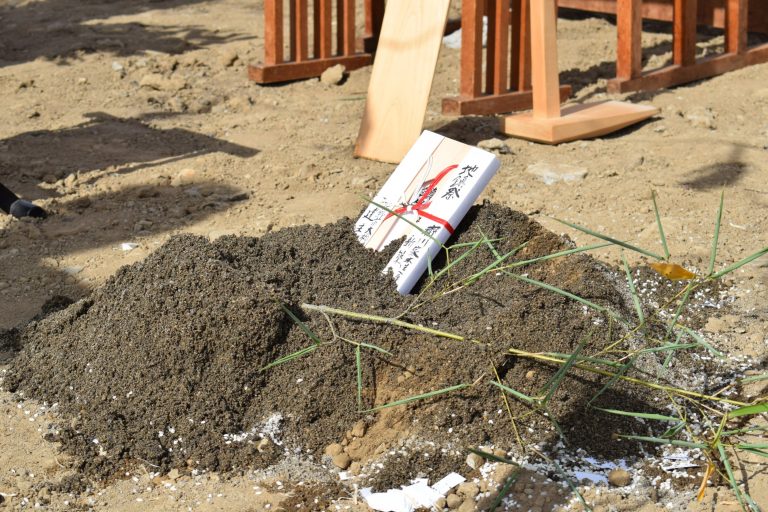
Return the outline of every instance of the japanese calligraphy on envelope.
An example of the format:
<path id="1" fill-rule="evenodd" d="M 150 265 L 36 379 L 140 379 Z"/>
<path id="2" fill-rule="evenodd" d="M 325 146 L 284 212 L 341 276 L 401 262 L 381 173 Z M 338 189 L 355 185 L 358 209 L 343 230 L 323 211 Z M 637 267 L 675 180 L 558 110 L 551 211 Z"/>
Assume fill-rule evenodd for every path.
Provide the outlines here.
<path id="1" fill-rule="evenodd" d="M 366 247 L 379 251 L 395 240 L 404 238 L 402 244 L 383 271 L 393 273 L 399 294 L 408 294 L 430 263 L 498 169 L 500 162 L 493 154 L 425 130 L 354 225 L 355 234 Z"/>

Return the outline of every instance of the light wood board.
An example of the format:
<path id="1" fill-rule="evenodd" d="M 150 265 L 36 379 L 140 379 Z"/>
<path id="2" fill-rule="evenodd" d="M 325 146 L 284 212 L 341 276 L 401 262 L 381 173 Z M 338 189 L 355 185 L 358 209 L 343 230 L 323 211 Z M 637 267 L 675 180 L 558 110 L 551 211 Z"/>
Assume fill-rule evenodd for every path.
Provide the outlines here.
<path id="1" fill-rule="evenodd" d="M 503 119 L 501 129 L 506 134 L 525 139 L 552 144 L 600 136 L 620 129 L 649 118 L 660 112 L 656 107 L 613 101 L 608 101 L 568 107 L 560 111 L 560 101 L 556 33 L 557 13 L 556 0 L 540 0 L 531 2 L 531 32 L 533 112 L 509 116 Z"/>
<path id="2" fill-rule="evenodd" d="M 367 99 L 355 149 L 356 156 L 392 163 L 399 163 L 420 135 L 448 13 L 449 0 L 388 0 L 369 85 Z"/>

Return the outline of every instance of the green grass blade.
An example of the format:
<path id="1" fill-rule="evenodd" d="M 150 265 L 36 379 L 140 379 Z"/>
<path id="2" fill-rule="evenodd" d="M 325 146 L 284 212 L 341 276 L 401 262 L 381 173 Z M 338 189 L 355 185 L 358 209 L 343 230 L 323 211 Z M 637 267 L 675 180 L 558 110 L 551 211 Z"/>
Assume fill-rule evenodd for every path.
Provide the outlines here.
<path id="1" fill-rule="evenodd" d="M 355 351 L 356 372 L 357 388 L 357 407 L 358 411 L 362 410 L 362 375 L 361 352 L 361 346 L 357 344 Z"/>
<path id="2" fill-rule="evenodd" d="M 502 457 L 497 456 L 491 453 L 481 450 L 473 448 L 467 448 L 467 450 L 480 456 L 488 460 L 511 465 L 518 466 L 518 464 L 512 461 Z"/>
<path id="3" fill-rule="evenodd" d="M 612 414 L 647 419 L 662 421 L 673 422 L 677 423 L 683 421 L 680 418 L 651 413 L 633 412 L 611 409 L 607 409 L 595 407 L 595 409 Z"/>
<path id="4" fill-rule="evenodd" d="M 509 476 L 503 486 L 500 490 L 494 501 L 488 510 L 491 512 L 495 512 L 502 504 L 505 497 L 510 493 L 512 486 L 519 477 L 519 473 L 516 472 Z"/>
<path id="5" fill-rule="evenodd" d="M 561 251 L 547 255 L 526 260 L 515 262 L 501 268 L 500 270 L 505 270 L 515 268 L 532 264 L 562 257 L 578 253 L 590 251 L 611 246 L 611 243 L 603 243 L 599 244 L 595 244 Z"/>
<path id="6" fill-rule="evenodd" d="M 556 461 L 551 459 L 546 459 L 553 464 L 557 471 L 566 482 L 572 491 L 577 497 L 581 503 L 585 510 L 585 512 L 592 512 L 592 508 L 588 505 L 586 501 L 582 495 L 579 491 L 578 488 L 568 476 L 562 468 Z"/>
<path id="7" fill-rule="evenodd" d="M 737 448 L 742 449 L 768 449 L 768 443 L 744 443 L 736 445 Z"/>
<path id="8" fill-rule="evenodd" d="M 664 260 L 664 257 L 650 251 L 637 247 L 626 242 L 622 241 L 616 239 L 570 222 L 555 218 L 553 219 L 557 221 L 590 235 L 627 249 L 644 255 L 657 260 Z"/>
<path id="9" fill-rule="evenodd" d="M 665 340 L 672 334 L 675 326 L 683 311 L 687 305 L 690 295 L 695 288 L 694 282 L 689 282 L 686 286 L 684 293 L 679 303 L 671 320 L 668 325 L 667 332 Z"/>
<path id="10" fill-rule="evenodd" d="M 585 345 L 592 338 L 592 331 L 590 331 L 580 342 L 573 353 L 564 364 L 562 364 L 550 381 L 546 384 L 544 388 L 547 392 L 542 401 L 543 406 L 545 407 L 552 397 L 572 366 L 577 362 L 579 356 Z"/>
<path id="11" fill-rule="evenodd" d="M 535 286 L 548 290 L 566 297 L 581 303 L 599 312 L 605 313 L 618 319 L 619 319 L 618 315 L 607 308 L 599 305 L 588 300 L 549 284 L 517 274 L 506 272 L 506 274 L 514 278 Z"/>
<path id="12" fill-rule="evenodd" d="M 527 242 L 515 248 L 503 255 L 499 255 L 497 251 L 493 250 L 496 255 L 496 260 L 478 272 L 466 278 L 463 282 L 467 284 L 475 282 L 483 276 L 493 271 L 498 267 L 506 260 L 521 250 L 526 244 Z"/>
<path id="13" fill-rule="evenodd" d="M 312 352 L 317 349 L 321 345 L 315 344 L 278 359 L 259 369 L 259 371 L 264 371 L 274 367 L 278 366 L 295 359 L 299 358 Z"/>
<path id="14" fill-rule="evenodd" d="M 302 321 L 288 308 L 283 304 L 279 303 L 281 307 L 292 320 L 296 324 L 297 324 L 306 335 L 317 344 L 321 344 L 322 340 Z"/>
<path id="15" fill-rule="evenodd" d="M 718 442 L 717 447 L 720 457 L 720 459 L 726 472 L 729 482 L 733 490 L 742 509 L 746 511 L 747 509 L 742 493 L 735 478 L 729 459 L 722 444 Z"/>
<path id="16" fill-rule="evenodd" d="M 619 437 L 632 440 L 655 443 L 657 444 L 678 446 L 692 448 L 706 449 L 707 445 L 703 443 L 698 443 L 686 441 L 644 436 L 626 435 L 620 434 Z"/>
<path id="17" fill-rule="evenodd" d="M 690 336 L 700 345 L 717 357 L 725 360 L 725 355 L 717 350 L 703 338 L 700 334 L 685 326 L 680 325 L 679 328 L 681 329 Z"/>
<path id="18" fill-rule="evenodd" d="M 710 255 L 710 259 L 707 274 L 709 276 L 713 275 L 715 263 L 720 232 L 724 200 L 724 191 L 721 191 L 720 201 L 715 224 L 715 228 Z"/>
<path id="19" fill-rule="evenodd" d="M 422 394 L 416 395 L 400 400 L 395 401 L 363 411 L 364 412 L 374 412 L 388 408 L 403 405 L 417 401 L 426 399 L 467 388 L 471 386 L 471 384 L 460 384 Z"/>
<path id="20" fill-rule="evenodd" d="M 692 348 L 695 348 L 699 346 L 697 343 L 688 343 L 686 344 L 674 343 L 672 344 L 667 344 L 657 347 L 652 347 L 640 350 L 638 353 L 650 353 L 670 351 L 684 350 Z"/>
<path id="21" fill-rule="evenodd" d="M 612 367 L 619 367 L 622 365 L 615 361 L 608 360 L 604 359 L 585 356 L 581 356 L 577 357 L 579 362 L 589 362 L 593 363 L 607 366 Z M 543 353 L 545 355 L 558 358 L 562 360 L 561 362 L 566 361 L 570 356 L 570 354 L 557 353 L 553 352 Z"/>
<path id="22" fill-rule="evenodd" d="M 768 458 L 768 451 L 764 451 L 759 449 L 747 448 L 743 448 L 743 450 L 752 454 Z"/>
<path id="23" fill-rule="evenodd" d="M 629 288 L 632 298 L 638 317 L 638 319 L 641 325 L 645 323 L 644 315 L 640 299 L 635 287 L 630 268 L 623 251 L 622 252 L 622 260 L 626 275 Z"/>
<path id="24" fill-rule="evenodd" d="M 668 368 L 675 354 L 675 351 L 673 351 L 668 354 L 663 363 L 663 368 Z M 678 347 L 682 345 L 680 342 L 684 333 L 682 331 L 678 333 L 674 343 L 666 346 Z"/>
<path id="25" fill-rule="evenodd" d="M 530 405 L 537 405 L 540 399 L 531 397 L 525 394 L 499 383 L 495 381 L 489 381 L 490 383 L 515 397 L 524 402 Z"/>
<path id="26" fill-rule="evenodd" d="M 683 429 L 686 426 L 684 422 L 682 422 L 664 432 L 660 437 L 664 439 L 669 439 L 673 438 L 679 434 Z"/>
<path id="27" fill-rule="evenodd" d="M 390 352 L 382 348 L 372 344 L 361 342 L 359 342 L 358 345 L 367 348 L 383 353 L 387 355 L 391 356 L 394 355 Z"/>
<path id="28" fill-rule="evenodd" d="M 768 247 L 766 247 L 761 250 L 735 263 L 716 273 L 711 276 L 712 279 L 717 279 L 734 271 L 751 262 L 756 259 L 768 254 Z"/>
<path id="29" fill-rule="evenodd" d="M 760 414 L 768 412 L 768 402 L 764 402 L 766 403 L 761 403 L 739 408 L 731 411 L 727 415 L 728 419 L 731 419 L 743 416 Z"/>
<path id="30" fill-rule="evenodd" d="M 449 251 L 461 248 L 473 246 L 478 243 L 477 241 L 475 242 L 469 242 L 457 243 L 447 247 Z M 504 238 L 497 238 L 495 239 L 488 239 L 488 241 L 492 243 L 496 243 L 504 240 Z M 484 242 L 481 238 L 480 242 L 482 243 Z"/>
<path id="31" fill-rule="evenodd" d="M 669 251 L 665 234 L 662 224 L 660 215 L 656 199 L 656 192 L 652 190 L 652 199 L 654 210 L 656 220 L 661 242 L 665 255 L 665 260 L 669 260 L 670 256 L 670 251 Z"/>
<path id="32" fill-rule="evenodd" d="M 618 380 L 623 378 L 625 374 L 634 364 L 635 359 L 639 356 L 635 354 L 624 364 L 614 373 L 611 375 L 609 379 L 593 397 L 589 401 L 587 404 L 588 408 L 596 400 L 606 391 L 615 384 Z"/>
<path id="33" fill-rule="evenodd" d="M 433 281 L 439 279 L 443 275 L 452 269 L 452 268 L 475 252 L 478 248 L 484 244 L 485 239 L 474 242 L 469 249 L 464 252 L 458 257 L 452 261 L 443 268 L 438 272 L 433 275 Z"/>
<path id="34" fill-rule="evenodd" d="M 743 384 L 765 380 L 768 380 L 768 373 L 764 373 L 766 374 L 757 375 L 743 378 L 740 382 Z"/>

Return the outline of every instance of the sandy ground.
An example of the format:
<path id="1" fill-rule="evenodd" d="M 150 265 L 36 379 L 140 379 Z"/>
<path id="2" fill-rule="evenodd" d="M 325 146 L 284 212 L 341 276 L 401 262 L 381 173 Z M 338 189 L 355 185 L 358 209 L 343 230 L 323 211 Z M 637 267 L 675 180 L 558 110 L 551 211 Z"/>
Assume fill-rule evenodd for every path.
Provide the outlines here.
<path id="1" fill-rule="evenodd" d="M 261 3 L 242 0 L 198 1 L 4 1 L 0 1 L 0 93 L 4 99 L 0 119 L 0 179 L 20 195 L 38 202 L 54 215 L 39 223 L 0 218 L 0 328 L 10 328 L 31 319 L 54 294 L 80 298 L 124 265 L 140 260 L 174 233 L 187 232 L 216 237 L 230 233 L 254 235 L 302 223 L 325 223 L 360 212 L 363 196 L 373 193 L 393 170 L 392 166 L 351 157 L 371 68 L 353 71 L 340 86 L 312 80 L 262 88 L 246 79 L 246 64 L 261 59 L 263 35 Z M 602 139 L 551 147 L 508 139 L 509 154 L 501 155 L 502 168 L 483 196 L 526 213 L 550 228 L 586 243 L 591 238 L 553 220 L 560 217 L 656 250 L 660 249 L 650 196 L 656 189 L 674 260 L 701 269 L 706 266 L 720 191 L 726 192 L 718 265 L 724 266 L 768 245 L 768 65 L 759 65 L 685 87 L 629 97 L 661 108 L 661 114 L 644 124 Z M 42 437 L 51 418 L 0 392 L 0 491 L 9 509 L 41 505 L 53 509 L 146 510 L 263 510 L 283 499 L 275 481 L 251 474 L 225 481 L 217 475 L 158 477 L 147 470 L 76 496 L 36 490 L 65 473 L 68 459 Z M 558 29 L 562 79 L 574 85 L 577 100 L 605 98 L 604 80 L 614 74 L 615 26 L 603 19 L 562 19 Z M 750 357 L 765 367 L 768 315 L 768 261 L 760 260 L 734 275 L 734 309 L 708 326 L 720 349 Z M 424 127 L 473 144 L 495 136 L 495 117 L 447 118 L 440 113 L 440 98 L 457 92 L 459 51 L 442 49 Z M 588 171 L 584 180 L 548 185 L 527 170 L 533 165 L 570 165 Z M 741 465 L 757 501 L 768 507 L 768 482 L 764 465 Z M 654 49 L 647 66 L 656 67 L 670 57 L 669 36 L 649 31 L 643 42 Z M 737 504 L 726 489 L 711 490 L 704 505 L 674 503 L 678 507 L 724 510 Z M 623 509 L 653 510 L 670 504 L 647 495 L 620 499 Z M 601 508 L 618 505 L 593 488 L 585 494 Z M 719 51 L 722 36 L 700 41 L 700 52 Z M 621 254 L 615 248 L 598 254 L 601 259 L 615 264 Z M 132 251 L 121 250 L 122 243 L 138 244 Z M 353 508 L 352 498 L 340 502 Z"/>

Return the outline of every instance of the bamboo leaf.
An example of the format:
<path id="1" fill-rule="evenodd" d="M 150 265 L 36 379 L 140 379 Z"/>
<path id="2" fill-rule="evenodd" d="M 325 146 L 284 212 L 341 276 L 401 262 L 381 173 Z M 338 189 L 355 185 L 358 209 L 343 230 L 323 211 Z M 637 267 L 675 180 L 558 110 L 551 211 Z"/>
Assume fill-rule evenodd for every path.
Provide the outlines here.
<path id="1" fill-rule="evenodd" d="M 662 246 L 665 254 L 665 260 L 669 260 L 670 256 L 670 251 L 669 251 L 665 234 L 662 224 L 656 199 L 656 192 L 652 190 L 652 200 L 654 208 L 655 216 Z"/>
<path id="2" fill-rule="evenodd" d="M 298 325 L 305 334 L 317 344 L 321 344 L 322 340 L 302 321 L 288 308 L 283 304 L 279 303 L 281 307 L 292 320 L 292 321 Z"/>
<path id="3" fill-rule="evenodd" d="M 467 388 L 471 386 L 470 384 L 460 384 L 457 385 L 426 393 L 413 396 L 400 400 L 392 402 L 366 410 L 362 412 L 375 412 L 384 409 L 407 404 L 417 401 L 426 399 Z"/>
<path id="4" fill-rule="evenodd" d="M 724 200 L 724 191 L 721 191 L 720 202 L 717 214 L 715 225 L 715 229 L 712 244 L 710 255 L 710 259 L 708 268 L 707 275 L 712 275 L 714 270 L 720 231 L 722 217 Z"/>
<path id="5" fill-rule="evenodd" d="M 315 344 L 278 359 L 259 369 L 259 371 L 263 371 L 280 365 L 295 359 L 299 358 L 312 352 L 317 349 L 321 345 Z"/>
<path id="6" fill-rule="evenodd" d="M 497 456 L 491 453 L 481 450 L 473 448 L 467 448 L 467 450 L 480 456 L 486 459 L 492 461 L 511 465 L 518 466 L 518 464 L 512 461 L 502 457 Z"/>
<path id="7" fill-rule="evenodd" d="M 664 260 L 664 257 L 652 252 L 635 246 L 623 241 L 607 236 L 584 227 L 570 222 L 555 218 L 553 219 L 557 221 L 590 235 L 627 249 L 644 255 L 657 260 Z"/>
<path id="8" fill-rule="evenodd" d="M 731 411 L 727 415 L 728 419 L 731 419 L 743 416 L 760 414 L 768 412 L 768 402 L 764 402 L 766 403 L 761 403 L 739 408 Z"/>
<path id="9" fill-rule="evenodd" d="M 503 486 L 500 490 L 494 501 L 488 510 L 492 512 L 496 511 L 502 504 L 505 497 L 510 493 L 512 486 L 519 477 L 519 473 L 516 472 L 509 476 Z"/>
<path id="10" fill-rule="evenodd" d="M 619 434 L 619 437 L 632 440 L 655 443 L 657 444 L 678 446 L 692 448 L 706 449 L 707 445 L 703 443 L 698 443 L 679 440 L 650 437 L 646 436 L 624 435 Z"/>
<path id="11" fill-rule="evenodd" d="M 372 344 L 361 342 L 359 342 L 358 345 L 367 348 L 372 349 L 390 356 L 392 356 L 392 353 L 382 348 Z"/>
<path id="12" fill-rule="evenodd" d="M 729 459 L 722 444 L 718 442 L 717 447 L 720 456 L 720 460 L 724 467 L 730 484 L 742 509 L 746 511 L 747 507 L 745 503 L 741 489 L 739 487 L 732 470 Z"/>
<path id="13" fill-rule="evenodd" d="M 640 299 L 635 287 L 630 268 L 623 251 L 621 256 L 623 264 L 627 278 L 629 288 L 639 321 L 641 325 L 645 323 L 644 315 Z"/>
<path id="14" fill-rule="evenodd" d="M 717 279 L 734 271 L 751 262 L 756 259 L 761 257 L 768 253 L 768 247 L 766 247 L 761 250 L 735 263 L 716 273 L 711 276 L 712 279 Z"/>
<path id="15" fill-rule="evenodd" d="M 548 390 L 542 402 L 543 406 L 545 407 L 554 394 L 569 370 L 577 361 L 580 354 L 587 341 L 591 340 L 592 332 L 591 330 L 579 343 L 572 355 L 561 366 L 556 373 L 544 387 Z"/>
<path id="16" fill-rule="evenodd" d="M 534 398 L 513 389 L 495 381 L 489 381 L 490 383 L 515 397 L 524 402 L 531 405 L 536 405 L 541 400 L 538 398 Z"/>
<path id="17" fill-rule="evenodd" d="M 647 419 L 662 421 L 673 422 L 677 423 L 683 421 L 680 418 L 651 413 L 633 412 L 595 407 L 595 409 L 603 411 L 612 414 Z"/>

